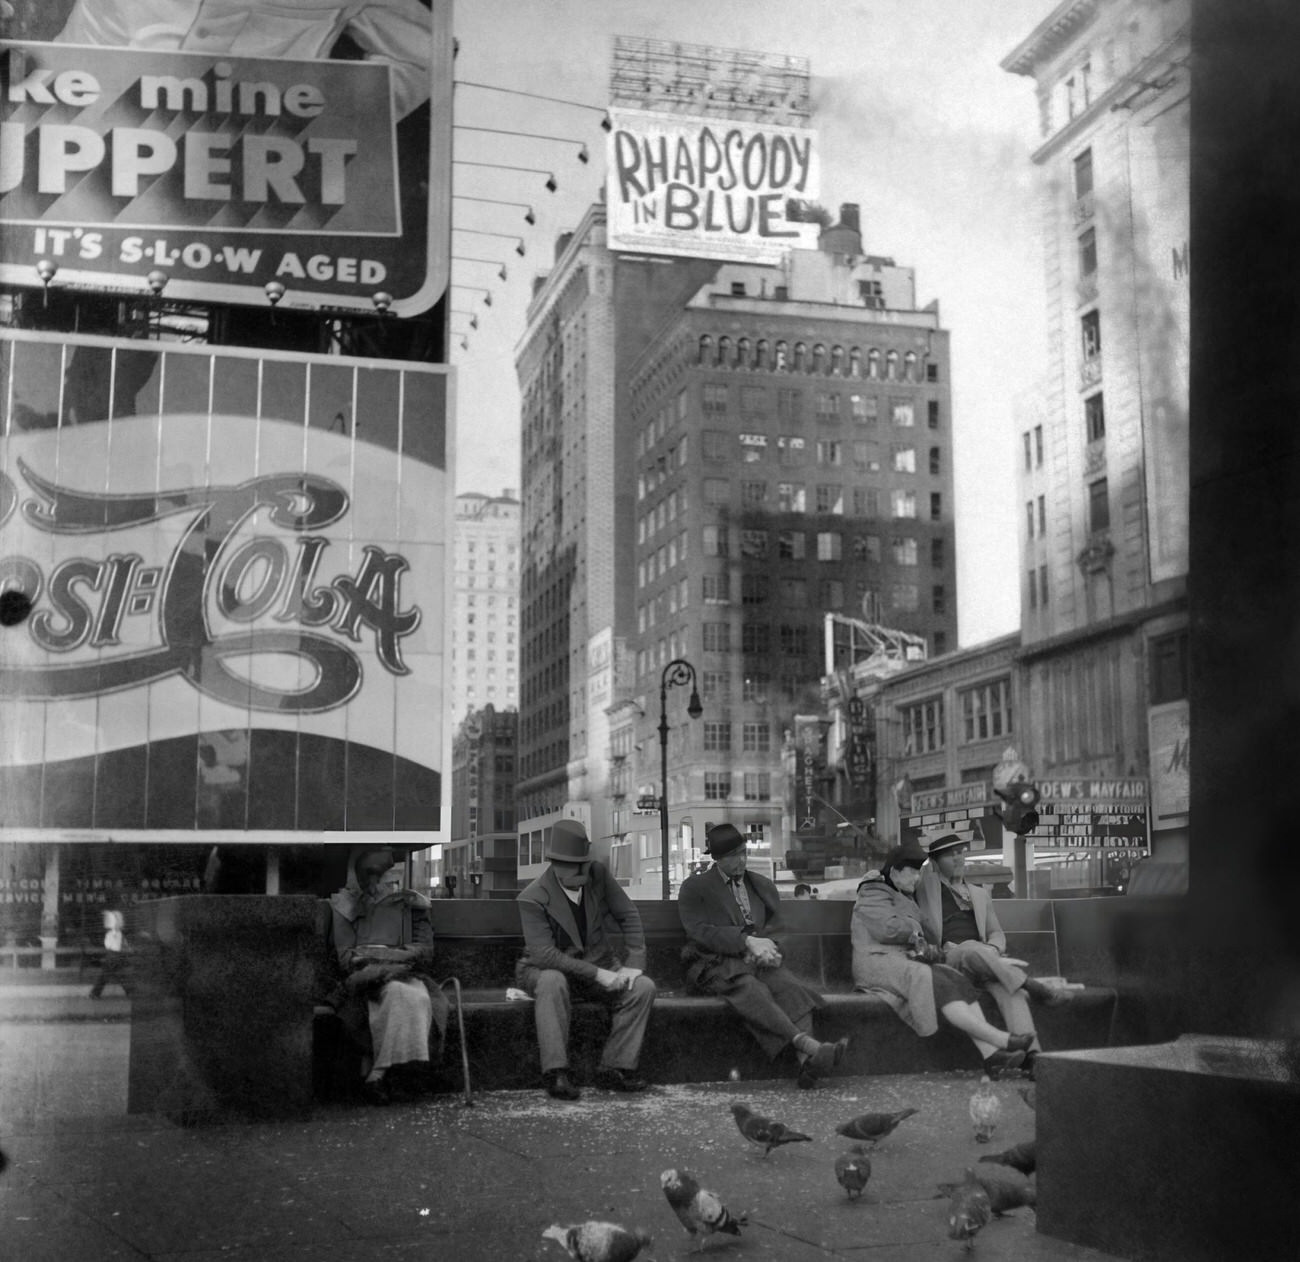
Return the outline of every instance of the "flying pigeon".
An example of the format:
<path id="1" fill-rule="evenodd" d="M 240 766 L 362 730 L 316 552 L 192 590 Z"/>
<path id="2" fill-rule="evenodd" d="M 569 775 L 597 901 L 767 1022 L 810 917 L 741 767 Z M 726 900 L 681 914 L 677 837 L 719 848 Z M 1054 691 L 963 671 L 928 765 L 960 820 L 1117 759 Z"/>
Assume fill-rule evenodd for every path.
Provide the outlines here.
<path id="1" fill-rule="evenodd" d="M 949 1208 L 948 1227 L 949 1238 L 964 1241 L 968 1250 L 972 1248 L 975 1236 L 990 1220 L 992 1213 L 990 1198 L 985 1190 L 977 1182 L 967 1181 L 957 1186 L 952 1194 Z"/>
<path id="2" fill-rule="evenodd" d="M 861 1145 L 854 1145 L 850 1151 L 842 1154 L 835 1160 L 835 1170 L 837 1181 L 846 1191 L 850 1199 L 856 1199 L 860 1197 L 871 1175 L 871 1163 L 865 1147 Z"/>
<path id="3" fill-rule="evenodd" d="M 768 1156 L 774 1147 L 796 1142 L 811 1142 L 811 1137 L 791 1129 L 774 1119 L 756 1114 L 744 1103 L 731 1104 L 731 1110 L 740 1131 L 745 1138 L 764 1147 L 764 1157 Z"/>
<path id="4" fill-rule="evenodd" d="M 989 1077 L 983 1076 L 979 1086 L 970 1098 L 969 1109 L 970 1116 L 975 1128 L 975 1137 L 977 1142 L 984 1143 L 989 1142 L 995 1129 L 1001 1113 L 1001 1102 L 993 1089 Z"/>
<path id="5" fill-rule="evenodd" d="M 980 1157 L 978 1162 L 1006 1165 L 1026 1175 L 1033 1174 L 1036 1168 L 1036 1142 L 1030 1139 L 1001 1152 Z"/>
<path id="6" fill-rule="evenodd" d="M 733 1216 L 714 1192 L 701 1188 L 696 1180 L 685 1170 L 669 1169 L 661 1173 L 661 1183 L 667 1200 L 684 1227 L 693 1238 L 699 1235 L 701 1242 L 711 1234 L 720 1232 L 739 1236 L 741 1226 L 747 1222 L 746 1215 Z"/>
<path id="7" fill-rule="evenodd" d="M 864 1113 L 836 1127 L 837 1134 L 853 1139 L 864 1140 L 874 1143 L 888 1136 L 902 1121 L 916 1113 L 917 1109 L 909 1107 L 893 1113 Z"/>
<path id="8" fill-rule="evenodd" d="M 651 1242 L 651 1237 L 639 1231 L 629 1231 L 616 1223 L 597 1221 L 589 1221 L 569 1226 L 553 1225 L 542 1232 L 543 1239 L 551 1239 L 562 1245 L 574 1262 L 632 1262 Z"/>

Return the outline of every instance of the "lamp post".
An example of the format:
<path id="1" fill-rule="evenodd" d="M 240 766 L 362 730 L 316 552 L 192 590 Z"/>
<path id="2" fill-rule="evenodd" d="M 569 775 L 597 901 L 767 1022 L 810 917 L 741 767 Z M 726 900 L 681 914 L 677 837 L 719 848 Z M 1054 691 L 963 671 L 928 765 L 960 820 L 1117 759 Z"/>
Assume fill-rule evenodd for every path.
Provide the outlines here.
<path id="1" fill-rule="evenodd" d="M 703 712 L 695 681 L 697 676 L 694 668 L 687 660 L 679 658 L 669 662 L 662 672 L 660 693 L 661 709 L 659 732 L 661 751 L 661 785 L 660 808 L 662 881 L 662 897 L 666 902 L 670 897 L 669 859 L 670 855 L 667 793 L 668 783 L 668 726 L 666 714 L 667 696 L 669 687 L 690 685 L 691 691 L 687 712 L 692 719 L 699 718 Z"/>

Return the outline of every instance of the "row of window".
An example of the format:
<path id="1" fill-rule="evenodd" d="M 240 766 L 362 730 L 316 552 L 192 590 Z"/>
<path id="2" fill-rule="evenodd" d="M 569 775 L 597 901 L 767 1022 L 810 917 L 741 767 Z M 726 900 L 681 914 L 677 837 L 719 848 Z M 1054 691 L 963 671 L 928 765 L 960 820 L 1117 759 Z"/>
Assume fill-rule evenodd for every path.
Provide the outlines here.
<path id="1" fill-rule="evenodd" d="M 699 366 L 731 369 L 799 373 L 860 379 L 911 382 L 935 382 L 939 380 L 938 363 L 918 356 L 914 351 L 900 352 L 894 349 L 883 352 L 871 347 L 864 354 L 861 348 L 815 343 L 811 347 L 805 342 L 742 337 L 735 339 L 725 335 L 715 338 L 704 333 L 698 340 L 696 361 Z"/>
<path id="2" fill-rule="evenodd" d="M 1012 710 L 1009 678 L 1004 678 L 962 690 L 957 697 L 961 720 L 962 742 L 968 743 L 1009 736 L 1012 731 Z M 917 755 L 943 750 L 946 742 L 944 698 L 932 698 L 901 708 L 905 755 Z"/>
<path id="3" fill-rule="evenodd" d="M 733 724 L 729 722 L 705 720 L 703 724 L 703 749 L 707 752 L 731 752 L 733 748 Z M 765 753 L 771 750 L 771 728 L 767 723 L 746 721 L 741 723 L 742 753 Z"/>

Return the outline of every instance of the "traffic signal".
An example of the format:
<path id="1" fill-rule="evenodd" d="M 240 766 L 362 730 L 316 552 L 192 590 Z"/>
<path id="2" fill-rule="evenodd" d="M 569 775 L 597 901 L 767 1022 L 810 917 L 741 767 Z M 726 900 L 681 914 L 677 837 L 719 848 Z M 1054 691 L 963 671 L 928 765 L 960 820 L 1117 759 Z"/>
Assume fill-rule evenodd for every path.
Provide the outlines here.
<path id="1" fill-rule="evenodd" d="M 1036 827 L 1039 821 L 1035 808 L 1041 796 L 1036 786 L 1026 781 L 1018 781 L 1008 785 L 1005 789 L 994 789 L 1005 805 L 998 813 L 1004 826 L 1018 836 L 1026 835 Z"/>
<path id="2" fill-rule="evenodd" d="M 447 889 L 450 894 L 454 896 L 457 884 L 457 877 L 453 874 L 448 874 L 445 879 Z"/>

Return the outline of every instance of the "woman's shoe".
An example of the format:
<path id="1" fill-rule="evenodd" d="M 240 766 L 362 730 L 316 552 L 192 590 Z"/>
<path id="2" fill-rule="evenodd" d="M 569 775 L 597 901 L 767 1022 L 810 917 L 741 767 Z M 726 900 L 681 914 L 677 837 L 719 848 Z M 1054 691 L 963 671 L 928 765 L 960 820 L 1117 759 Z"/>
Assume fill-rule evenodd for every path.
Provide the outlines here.
<path id="1" fill-rule="evenodd" d="M 390 1103 L 391 1098 L 387 1083 L 382 1079 L 377 1080 L 363 1080 L 361 1087 L 362 1096 L 369 1104 L 384 1106 Z"/>
<path id="2" fill-rule="evenodd" d="M 983 1064 L 984 1073 L 992 1080 L 996 1080 L 1006 1071 L 1018 1068 L 1024 1061 L 1025 1054 L 1023 1050 L 996 1050 L 984 1059 Z"/>
<path id="3" fill-rule="evenodd" d="M 1027 1052 L 1031 1049 L 1035 1036 L 1031 1033 L 1009 1035 L 1006 1051 L 1014 1052 Z"/>

